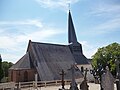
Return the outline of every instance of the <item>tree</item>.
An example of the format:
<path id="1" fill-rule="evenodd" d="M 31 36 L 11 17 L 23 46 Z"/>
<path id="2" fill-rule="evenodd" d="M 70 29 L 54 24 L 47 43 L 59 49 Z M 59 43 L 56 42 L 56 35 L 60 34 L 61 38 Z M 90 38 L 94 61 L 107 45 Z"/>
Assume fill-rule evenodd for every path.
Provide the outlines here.
<path id="1" fill-rule="evenodd" d="M 13 65 L 13 63 L 5 61 L 3 62 L 2 63 L 4 74 L 5 77 L 8 77 L 8 72 L 9 68 Z"/>
<path id="2" fill-rule="evenodd" d="M 116 67 L 115 60 L 119 60 L 120 62 L 120 44 L 118 43 L 113 43 L 109 45 L 98 49 L 98 50 L 92 57 L 92 65 L 95 70 L 99 70 L 100 66 L 101 66 L 104 70 L 106 66 L 108 66 L 111 72 L 115 77 L 116 73 Z"/>
<path id="3" fill-rule="evenodd" d="M 1 80 L 2 79 L 4 75 L 3 74 L 2 62 L 2 59 L 0 54 L 0 82 Z"/>

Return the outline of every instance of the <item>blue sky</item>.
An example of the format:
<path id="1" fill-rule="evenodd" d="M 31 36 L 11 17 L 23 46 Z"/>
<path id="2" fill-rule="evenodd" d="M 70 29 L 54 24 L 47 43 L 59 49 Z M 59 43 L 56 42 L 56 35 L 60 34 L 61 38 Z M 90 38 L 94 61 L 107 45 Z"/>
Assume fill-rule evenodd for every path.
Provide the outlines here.
<path id="1" fill-rule="evenodd" d="M 120 43 L 120 0 L 0 0 L 0 52 L 4 61 L 8 60 L 7 61 L 15 63 L 17 61 L 25 54 L 28 45 L 28 41 L 31 40 L 37 42 L 51 43 L 64 44 L 68 44 L 67 39 L 67 34 L 68 8 L 68 3 L 72 4 L 71 5 L 71 11 L 74 24 L 77 35 L 78 40 L 81 44 L 82 43 L 84 55 L 89 58 L 96 52 L 99 47 L 101 47 L 105 46 L 114 42 Z"/>

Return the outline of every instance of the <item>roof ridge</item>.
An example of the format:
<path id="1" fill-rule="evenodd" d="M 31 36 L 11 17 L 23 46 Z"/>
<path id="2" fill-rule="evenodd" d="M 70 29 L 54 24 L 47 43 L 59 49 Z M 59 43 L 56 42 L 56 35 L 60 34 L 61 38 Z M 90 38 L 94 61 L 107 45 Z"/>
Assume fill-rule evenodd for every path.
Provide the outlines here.
<path id="1" fill-rule="evenodd" d="M 49 43 L 37 42 L 30 42 L 33 43 L 42 44 L 51 45 L 62 46 L 69 46 L 67 45 L 59 44 Z"/>

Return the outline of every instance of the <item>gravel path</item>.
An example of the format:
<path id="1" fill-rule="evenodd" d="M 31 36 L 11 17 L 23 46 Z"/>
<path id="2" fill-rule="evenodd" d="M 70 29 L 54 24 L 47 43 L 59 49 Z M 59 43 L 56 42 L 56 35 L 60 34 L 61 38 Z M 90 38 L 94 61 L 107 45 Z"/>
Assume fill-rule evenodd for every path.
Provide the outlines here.
<path id="1" fill-rule="evenodd" d="M 48 87 L 43 87 L 36 89 L 31 88 L 23 89 L 21 90 L 60 90 L 58 89 L 62 87 L 60 86 L 46 86 Z M 89 88 L 89 90 L 100 90 L 100 88 L 99 84 L 89 83 L 88 82 Z M 65 88 L 68 89 L 69 89 L 69 85 L 66 85 Z M 116 90 L 116 86 L 115 84 L 115 89 L 113 90 Z"/>

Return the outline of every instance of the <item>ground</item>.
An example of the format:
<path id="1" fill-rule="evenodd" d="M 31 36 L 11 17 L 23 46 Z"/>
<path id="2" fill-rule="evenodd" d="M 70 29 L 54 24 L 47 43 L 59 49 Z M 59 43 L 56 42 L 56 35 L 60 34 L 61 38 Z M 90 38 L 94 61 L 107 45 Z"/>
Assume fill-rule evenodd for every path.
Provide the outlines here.
<path id="1" fill-rule="evenodd" d="M 59 90 L 59 88 L 61 88 L 61 86 L 47 86 L 47 87 L 41 87 L 41 88 L 38 88 L 38 90 Z M 94 84 L 94 83 L 88 83 L 89 86 L 89 90 L 100 90 L 100 87 L 99 84 Z M 22 89 L 22 90 L 35 90 L 34 88 L 27 88 L 27 89 Z M 64 87 L 67 89 L 69 88 L 69 85 L 67 85 Z M 116 89 L 116 85 L 115 85 L 115 89 L 114 90 L 118 90 Z M 37 89 L 36 90 L 37 90 Z"/>

